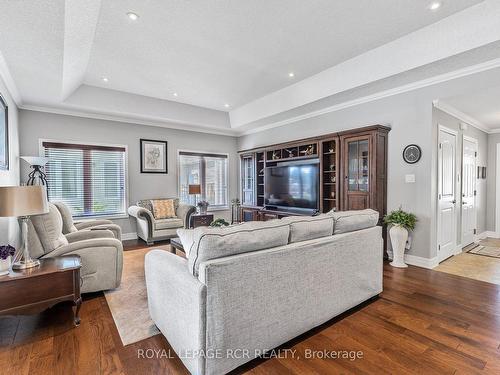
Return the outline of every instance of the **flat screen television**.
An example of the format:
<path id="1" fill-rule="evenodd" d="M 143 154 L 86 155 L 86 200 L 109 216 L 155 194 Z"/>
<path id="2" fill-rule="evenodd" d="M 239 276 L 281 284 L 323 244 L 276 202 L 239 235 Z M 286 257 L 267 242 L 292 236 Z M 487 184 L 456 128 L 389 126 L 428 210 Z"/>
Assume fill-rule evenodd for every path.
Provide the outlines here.
<path id="1" fill-rule="evenodd" d="M 275 207 L 279 209 L 304 209 L 317 210 L 319 207 L 319 162 L 306 161 L 308 163 L 298 163 L 279 165 L 265 168 L 265 205 Z"/>

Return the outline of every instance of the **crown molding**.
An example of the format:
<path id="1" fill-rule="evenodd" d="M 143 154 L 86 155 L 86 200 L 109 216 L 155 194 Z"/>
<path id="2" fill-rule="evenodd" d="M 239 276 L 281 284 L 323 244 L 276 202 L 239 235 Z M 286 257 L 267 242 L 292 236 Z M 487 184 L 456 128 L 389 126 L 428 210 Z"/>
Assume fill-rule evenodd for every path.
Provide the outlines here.
<path id="1" fill-rule="evenodd" d="M 4 83 L 10 95 L 18 107 L 22 104 L 22 100 L 21 96 L 13 79 L 7 64 L 1 52 L 0 53 L 0 78 Z"/>
<path id="2" fill-rule="evenodd" d="M 463 122 L 472 126 L 488 134 L 495 132 L 493 130 L 473 117 L 464 113 L 456 108 L 445 102 L 441 100 L 433 100 L 433 106 L 438 109 L 458 119 Z M 500 129 L 497 129 L 496 132 L 500 132 Z"/>
<path id="3" fill-rule="evenodd" d="M 188 132 L 194 132 L 203 133 L 236 137 L 239 133 L 237 131 L 230 129 L 225 130 L 204 126 L 197 124 L 165 121 L 136 118 L 124 116 L 72 109 L 66 109 L 47 106 L 42 106 L 23 104 L 18 106 L 20 109 L 39 112 L 71 116 L 101 120 L 119 122 L 132 124 L 158 127 L 170 129 L 182 130 Z M 191 126 L 186 129 L 186 125 Z"/>
<path id="4" fill-rule="evenodd" d="M 387 90 L 381 91 L 377 93 L 341 103 L 319 110 L 306 113 L 302 115 L 291 117 L 287 119 L 271 123 L 242 132 L 241 135 L 248 135 L 304 120 L 316 117 L 333 112 L 393 96 L 420 89 L 441 83 L 479 73 L 500 67 L 500 58 L 493 60 L 439 75 Z M 492 130 L 478 121 L 468 117 L 473 120 L 478 125 L 470 124 L 488 133 Z"/>

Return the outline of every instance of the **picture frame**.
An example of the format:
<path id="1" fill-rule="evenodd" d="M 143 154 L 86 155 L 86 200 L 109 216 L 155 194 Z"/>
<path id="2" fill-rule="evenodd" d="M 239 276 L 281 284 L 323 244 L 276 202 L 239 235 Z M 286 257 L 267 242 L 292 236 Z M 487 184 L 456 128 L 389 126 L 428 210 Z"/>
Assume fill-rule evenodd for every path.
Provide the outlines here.
<path id="1" fill-rule="evenodd" d="M 168 174 L 168 142 L 160 140 L 140 139 L 140 153 L 141 173 Z"/>
<path id="2" fill-rule="evenodd" d="M 8 116 L 8 107 L 4 99 L 0 94 L 0 170 L 9 170 L 9 139 Z"/>

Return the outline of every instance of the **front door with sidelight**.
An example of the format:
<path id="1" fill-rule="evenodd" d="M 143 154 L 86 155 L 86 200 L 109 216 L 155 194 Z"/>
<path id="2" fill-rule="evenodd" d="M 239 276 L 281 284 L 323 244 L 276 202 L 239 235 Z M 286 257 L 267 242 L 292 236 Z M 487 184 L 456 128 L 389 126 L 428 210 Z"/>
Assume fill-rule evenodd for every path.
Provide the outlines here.
<path id="1" fill-rule="evenodd" d="M 456 187 L 455 178 L 457 177 L 456 168 L 456 153 L 457 133 L 452 130 L 442 127 L 439 128 L 438 159 L 438 260 L 442 261 L 453 255 L 457 246 L 456 242 L 457 238 L 456 203 Z"/>

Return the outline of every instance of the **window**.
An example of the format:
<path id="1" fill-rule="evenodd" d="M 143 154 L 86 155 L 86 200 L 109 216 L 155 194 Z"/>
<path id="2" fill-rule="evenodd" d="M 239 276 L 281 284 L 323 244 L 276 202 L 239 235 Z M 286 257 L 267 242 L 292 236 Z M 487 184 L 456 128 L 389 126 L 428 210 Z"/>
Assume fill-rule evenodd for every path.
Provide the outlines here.
<path id="1" fill-rule="evenodd" d="M 179 193 L 180 201 L 194 205 L 201 200 L 205 200 L 209 202 L 209 209 L 228 209 L 228 159 L 227 155 L 179 151 Z M 196 184 L 201 185 L 201 195 L 197 196 L 189 195 L 189 185 Z"/>
<path id="2" fill-rule="evenodd" d="M 67 204 L 73 212 L 73 216 L 78 217 L 113 216 L 126 214 L 126 148 L 122 146 L 108 146 L 65 143 L 42 141 L 43 154 L 50 159 L 45 168 L 48 184 L 48 195 L 50 201 L 61 201 Z"/>

